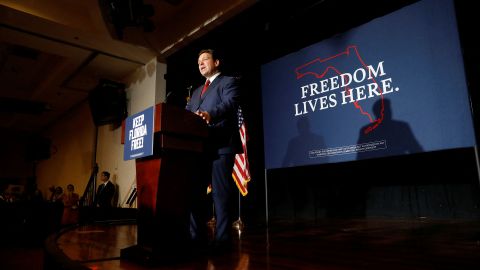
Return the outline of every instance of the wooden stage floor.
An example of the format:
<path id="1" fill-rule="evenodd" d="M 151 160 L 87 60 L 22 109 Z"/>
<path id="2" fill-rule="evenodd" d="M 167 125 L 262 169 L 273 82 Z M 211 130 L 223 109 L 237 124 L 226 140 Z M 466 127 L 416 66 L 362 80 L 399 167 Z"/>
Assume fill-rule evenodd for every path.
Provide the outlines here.
<path id="1" fill-rule="evenodd" d="M 136 244 L 136 224 L 101 224 L 80 226 L 66 230 L 55 237 L 53 245 L 59 254 L 49 254 L 58 262 L 68 265 L 77 265 L 96 270 L 105 269 L 259 269 L 334 269 L 338 270 L 357 269 L 456 269 L 480 269 L 480 221 L 476 220 L 384 219 L 332 220 L 328 219 L 312 224 L 304 225 L 272 224 L 269 229 L 245 229 L 235 242 L 233 251 L 220 255 L 203 255 L 173 263 L 151 267 L 120 259 L 120 250 Z"/>

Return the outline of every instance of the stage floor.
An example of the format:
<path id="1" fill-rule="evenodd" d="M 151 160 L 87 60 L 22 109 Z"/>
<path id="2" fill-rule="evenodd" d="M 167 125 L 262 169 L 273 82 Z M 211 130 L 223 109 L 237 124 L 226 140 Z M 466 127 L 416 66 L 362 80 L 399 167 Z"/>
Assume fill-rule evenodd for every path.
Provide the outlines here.
<path id="1" fill-rule="evenodd" d="M 63 231 L 55 240 L 55 244 L 61 254 L 59 260 L 65 260 L 97 270 L 104 269 L 316 269 L 424 269 L 480 269 L 480 220 L 441 220 L 419 219 L 414 220 L 388 219 L 332 220 L 328 219 L 312 224 L 295 225 L 287 224 L 271 224 L 270 229 L 252 229 L 247 226 L 235 243 L 233 251 L 220 255 L 201 255 L 173 263 L 149 267 L 125 260 L 120 258 L 120 250 L 136 244 L 136 234 L 137 226 L 133 224 L 101 224 L 80 226 Z"/>

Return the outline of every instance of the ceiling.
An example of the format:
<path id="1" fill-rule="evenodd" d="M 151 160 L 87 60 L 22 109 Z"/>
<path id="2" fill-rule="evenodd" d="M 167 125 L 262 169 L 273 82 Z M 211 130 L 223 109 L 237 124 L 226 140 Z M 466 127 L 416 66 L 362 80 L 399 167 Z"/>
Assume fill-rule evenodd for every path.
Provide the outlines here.
<path id="1" fill-rule="evenodd" d="M 39 132 L 53 124 L 70 110 L 87 99 L 89 91 L 93 90 L 101 78 L 120 82 L 129 74 L 155 57 L 162 63 L 170 55 L 253 4 L 255 0 L 214 0 L 204 1 L 182 0 L 0 0 L 0 130 L 6 130 L 10 132 Z M 118 1 L 131 3 L 153 8 L 153 17 L 139 15 L 127 18 L 119 17 L 104 5 L 120 3 Z M 142 26 L 144 21 L 153 22 L 154 29 Z M 118 18 L 122 19 L 123 27 L 119 27 Z"/>

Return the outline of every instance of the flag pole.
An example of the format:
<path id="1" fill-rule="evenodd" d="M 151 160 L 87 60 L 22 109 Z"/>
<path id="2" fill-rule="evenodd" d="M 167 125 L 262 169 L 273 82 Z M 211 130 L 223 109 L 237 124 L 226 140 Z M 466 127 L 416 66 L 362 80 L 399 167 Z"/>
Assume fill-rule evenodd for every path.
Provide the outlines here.
<path id="1" fill-rule="evenodd" d="M 238 219 L 234 222 L 233 222 L 232 226 L 237 232 L 240 239 L 241 235 L 241 234 L 244 228 L 244 225 L 241 219 L 241 195 L 239 190 L 238 192 Z"/>
<path id="2" fill-rule="evenodd" d="M 475 145 L 474 148 L 475 157 L 477 170 L 477 174 L 479 183 L 480 185 L 480 164 L 478 150 L 477 145 Z"/>
<path id="3" fill-rule="evenodd" d="M 239 222 L 241 218 L 241 198 L 240 191 L 238 191 L 238 218 Z"/>
<path id="4" fill-rule="evenodd" d="M 267 173 L 267 169 L 265 169 L 264 172 L 265 190 L 265 211 L 266 217 L 265 215 L 266 225 L 267 229 L 268 229 L 269 223 L 269 219 L 268 202 L 268 186 Z"/>
<path id="5" fill-rule="evenodd" d="M 216 229 L 216 225 L 215 208 L 213 201 L 212 203 L 212 215 L 211 219 L 207 222 L 207 226 L 209 227 L 210 231 L 212 234 L 212 235 L 214 239 Z"/>
<path id="6" fill-rule="evenodd" d="M 248 167 L 247 149 L 246 144 L 247 138 L 247 134 L 245 124 L 241 107 L 239 105 L 237 112 L 237 116 L 238 124 L 240 139 L 242 143 L 243 153 L 235 155 L 233 168 L 232 175 L 233 179 L 237 185 L 238 189 L 238 220 L 233 222 L 232 226 L 238 233 L 240 239 L 242 231 L 244 229 L 244 225 L 241 219 L 241 194 L 246 196 L 246 184 L 250 179 L 250 175 Z M 242 164 L 240 169 L 238 164 Z"/>

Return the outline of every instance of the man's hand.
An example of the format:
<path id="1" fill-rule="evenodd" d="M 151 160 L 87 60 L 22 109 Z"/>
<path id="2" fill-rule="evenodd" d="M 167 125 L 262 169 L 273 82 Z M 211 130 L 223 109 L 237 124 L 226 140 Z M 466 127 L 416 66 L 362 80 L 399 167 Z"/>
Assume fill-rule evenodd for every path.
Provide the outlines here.
<path id="1" fill-rule="evenodd" d="M 195 114 L 197 114 L 199 116 L 208 124 L 210 123 L 211 118 L 210 114 L 206 111 L 196 111 Z"/>

